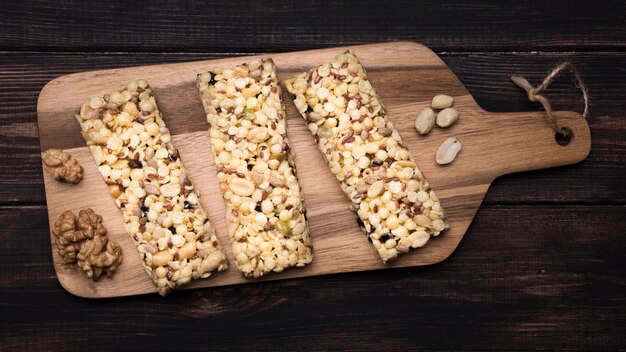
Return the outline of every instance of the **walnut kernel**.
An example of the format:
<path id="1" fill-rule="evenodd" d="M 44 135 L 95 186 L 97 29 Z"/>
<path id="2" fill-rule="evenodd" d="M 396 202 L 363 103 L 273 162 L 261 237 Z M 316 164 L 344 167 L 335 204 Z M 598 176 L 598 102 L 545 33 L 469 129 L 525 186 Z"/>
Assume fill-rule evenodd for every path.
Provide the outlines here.
<path id="1" fill-rule="evenodd" d="M 59 254 L 67 264 L 75 263 L 77 255 L 80 250 L 81 245 L 84 240 L 93 236 L 93 232 L 82 231 L 77 227 L 75 215 L 70 211 L 65 211 L 57 220 L 52 231 L 55 236 L 55 243 Z"/>
<path id="2" fill-rule="evenodd" d="M 103 273 L 106 273 L 107 277 L 111 277 L 122 261 L 122 254 L 120 246 L 115 242 L 102 235 L 95 235 L 93 239 L 89 239 L 84 242 L 78 255 L 78 266 L 91 278 L 96 281 L 100 278 Z"/>
<path id="3" fill-rule="evenodd" d="M 71 211 L 65 211 L 57 220 L 52 231 L 55 237 L 55 242 L 58 253 L 66 263 L 70 264 L 78 262 L 78 266 L 91 278 L 95 281 L 99 279 L 104 272 L 110 278 L 121 262 L 122 258 L 121 248 L 115 241 L 109 240 L 106 234 L 106 229 L 102 223 L 102 217 L 94 212 L 93 209 L 84 209 L 79 212 L 78 221 Z"/>
<path id="4" fill-rule="evenodd" d="M 43 153 L 42 159 L 46 169 L 56 180 L 70 182 L 68 183 L 78 184 L 82 178 L 83 168 L 78 164 L 77 160 L 72 158 L 72 155 L 60 149 L 50 149 Z"/>

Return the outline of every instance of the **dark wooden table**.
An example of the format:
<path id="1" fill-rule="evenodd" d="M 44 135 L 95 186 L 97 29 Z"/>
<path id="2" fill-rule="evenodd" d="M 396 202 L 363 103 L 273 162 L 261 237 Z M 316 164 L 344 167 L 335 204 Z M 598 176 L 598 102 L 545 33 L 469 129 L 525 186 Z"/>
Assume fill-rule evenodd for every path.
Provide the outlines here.
<path id="1" fill-rule="evenodd" d="M 233 349 L 316 350 L 339 349 L 363 350 L 432 349 L 506 350 L 555 349 L 608 350 L 625 349 L 626 318 L 626 4 L 620 1 L 482 1 L 423 1 L 419 2 L 361 1 L 215 2 L 195 1 L 121 2 L 39 1 L 8 1 L 0 4 L 0 256 L 0 350 L 222 350 Z M 443 263 L 428 267 L 348 274 L 180 292 L 164 299 L 156 295 L 93 301 L 70 296 L 57 282 L 52 263 L 36 119 L 37 95 L 45 83 L 59 75 L 91 69 L 196 60 L 255 53 L 269 53 L 393 40 L 414 40 L 429 46 L 443 58 L 484 108 L 493 111 L 538 110 L 508 78 L 512 73 L 525 75 L 535 84 L 552 65 L 565 59 L 574 62 L 588 85 L 592 100 L 590 120 L 594 146 L 587 160 L 577 165 L 507 176 L 494 183 L 458 251 Z M 572 85 L 571 76 L 563 75 L 549 88 L 549 97 L 557 109 L 583 110 L 579 93 Z"/>

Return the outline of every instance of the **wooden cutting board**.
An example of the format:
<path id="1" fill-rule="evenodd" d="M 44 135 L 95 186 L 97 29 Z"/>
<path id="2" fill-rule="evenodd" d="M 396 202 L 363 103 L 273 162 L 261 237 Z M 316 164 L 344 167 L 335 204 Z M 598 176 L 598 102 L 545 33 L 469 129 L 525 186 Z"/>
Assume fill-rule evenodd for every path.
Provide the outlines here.
<path id="1" fill-rule="evenodd" d="M 185 288 L 217 286 L 346 272 L 373 270 L 433 264 L 448 258 L 462 239 L 493 180 L 504 174 L 576 163 L 586 158 L 590 150 L 590 133 L 587 123 L 580 114 L 572 112 L 556 112 L 558 120 L 573 131 L 573 138 L 567 146 L 558 145 L 543 112 L 493 113 L 481 109 L 466 89 L 440 58 L 428 48 L 412 42 L 393 42 L 352 47 L 366 69 L 369 77 L 387 108 L 392 121 L 401 134 L 414 158 L 439 197 L 451 223 L 451 230 L 428 242 L 426 246 L 401 256 L 397 261 L 384 265 L 358 226 L 338 183 L 328 168 L 303 120 L 297 112 L 288 94 L 283 95 L 288 117 L 288 131 L 305 200 L 314 250 L 313 263 L 304 268 L 291 269 L 279 274 L 273 273 L 259 280 L 244 279 L 235 268 L 225 221 L 225 209 L 218 185 L 205 116 L 195 83 L 196 74 L 212 67 L 230 67 L 256 58 L 273 57 L 281 81 L 328 61 L 347 47 L 278 54 L 115 69 L 71 74 L 54 79 L 41 90 L 38 103 L 38 120 L 42 151 L 52 148 L 64 148 L 84 166 L 84 178 L 78 186 L 59 183 L 44 172 L 50 227 L 62 212 L 69 209 L 77 213 L 80 209 L 90 207 L 103 216 L 110 237 L 123 246 L 124 262 L 112 278 L 93 283 L 74 265 L 65 265 L 52 244 L 53 259 L 58 279 L 65 289 L 78 296 L 96 298 L 152 293 L 157 291 L 142 268 L 138 253 L 124 228 L 121 214 L 115 205 L 80 134 L 80 130 L 74 116 L 81 104 L 93 96 L 100 96 L 133 79 L 144 78 L 150 82 L 174 141 L 196 187 L 231 264 L 228 270 L 205 280 L 198 280 Z M 460 113 L 460 121 L 449 129 L 434 129 L 428 136 L 420 136 L 414 128 L 414 120 L 420 110 L 429 106 L 432 96 L 442 93 L 455 96 L 454 106 Z M 443 167 L 435 164 L 435 153 L 442 140 L 454 136 L 464 145 L 455 162 Z"/>

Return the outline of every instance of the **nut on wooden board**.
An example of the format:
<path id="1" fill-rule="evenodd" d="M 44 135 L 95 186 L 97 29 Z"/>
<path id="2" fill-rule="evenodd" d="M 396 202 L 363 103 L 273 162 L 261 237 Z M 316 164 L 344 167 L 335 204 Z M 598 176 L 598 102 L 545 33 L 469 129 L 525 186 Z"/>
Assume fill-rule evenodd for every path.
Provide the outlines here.
<path id="1" fill-rule="evenodd" d="M 460 142 L 455 138 L 451 137 L 444 140 L 438 149 L 436 155 L 436 162 L 440 165 L 444 165 L 452 163 L 455 159 L 457 155 L 460 151 L 462 146 Z"/>
<path id="2" fill-rule="evenodd" d="M 418 115 L 415 122 L 415 128 L 421 135 L 425 135 L 431 132 L 435 125 L 436 115 L 432 108 L 424 108 Z"/>
<path id="3" fill-rule="evenodd" d="M 85 272 L 88 277 L 96 281 L 105 273 L 110 278 L 122 261 L 122 251 L 120 246 L 106 235 L 106 229 L 102 223 L 102 217 L 88 208 L 80 210 L 78 218 L 69 210 L 62 213 L 56 221 L 52 232 L 55 237 L 57 252 L 67 264 L 77 263 L 78 267 Z"/>
<path id="4" fill-rule="evenodd" d="M 75 184 L 78 184 L 82 178 L 83 169 L 81 165 L 68 153 L 60 149 L 52 148 L 44 152 L 42 156 L 42 160 L 44 164 L 44 169 L 52 175 L 55 180 L 64 181 Z"/>

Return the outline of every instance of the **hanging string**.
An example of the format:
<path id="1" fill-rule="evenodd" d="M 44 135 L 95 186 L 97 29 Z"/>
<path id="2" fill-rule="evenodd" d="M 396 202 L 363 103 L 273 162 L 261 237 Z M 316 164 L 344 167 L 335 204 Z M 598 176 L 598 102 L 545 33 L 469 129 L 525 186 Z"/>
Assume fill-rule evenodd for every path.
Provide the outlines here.
<path id="1" fill-rule="evenodd" d="M 588 113 L 589 97 L 588 90 L 581 77 L 571 62 L 567 61 L 559 64 L 544 78 L 541 84 L 534 88 L 525 77 L 515 75 L 511 77 L 511 80 L 518 86 L 526 91 L 528 96 L 528 99 L 533 102 L 539 102 L 543 107 L 547 114 L 550 123 L 557 134 L 565 134 L 567 130 L 561 128 L 553 114 L 551 105 L 548 99 L 540 93 L 546 90 L 555 77 L 564 69 L 569 69 L 575 77 L 577 87 L 582 91 L 584 102 L 583 118 L 588 118 Z"/>

